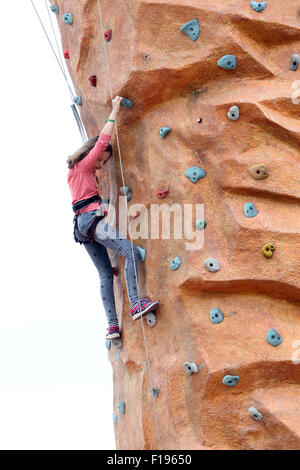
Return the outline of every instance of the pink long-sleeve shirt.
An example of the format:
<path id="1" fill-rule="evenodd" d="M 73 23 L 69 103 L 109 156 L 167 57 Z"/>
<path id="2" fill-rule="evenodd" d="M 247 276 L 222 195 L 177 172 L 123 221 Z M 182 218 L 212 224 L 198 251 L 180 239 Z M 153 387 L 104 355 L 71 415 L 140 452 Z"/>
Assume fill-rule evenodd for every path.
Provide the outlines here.
<path id="1" fill-rule="evenodd" d="M 94 195 L 98 194 L 97 185 L 95 175 L 95 166 L 98 160 L 109 144 L 111 136 L 101 133 L 95 145 L 86 156 L 79 162 L 74 165 L 74 167 L 69 170 L 67 177 L 68 184 L 70 189 L 72 200 L 72 205 L 78 201 L 84 199 L 86 199 Z M 76 214 L 97 209 L 100 203 L 96 201 L 81 209 Z"/>

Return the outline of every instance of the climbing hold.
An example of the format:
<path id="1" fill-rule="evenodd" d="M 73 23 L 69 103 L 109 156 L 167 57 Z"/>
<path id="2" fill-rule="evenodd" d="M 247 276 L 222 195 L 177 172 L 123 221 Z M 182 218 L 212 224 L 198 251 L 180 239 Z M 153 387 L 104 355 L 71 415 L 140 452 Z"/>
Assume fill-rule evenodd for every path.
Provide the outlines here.
<path id="1" fill-rule="evenodd" d="M 268 244 L 264 245 L 262 252 L 265 257 L 270 258 L 273 256 L 273 253 L 275 249 L 275 245 L 272 243 L 266 243 Z"/>
<path id="2" fill-rule="evenodd" d="M 259 2 L 259 3 L 255 1 L 252 1 L 251 4 L 252 7 L 255 11 L 260 12 L 264 11 L 267 6 L 267 2 L 266 1 L 262 2 Z"/>
<path id="3" fill-rule="evenodd" d="M 184 369 L 188 375 L 196 374 L 198 372 L 198 368 L 196 364 L 194 363 L 189 362 L 185 362 L 184 365 Z"/>
<path id="4" fill-rule="evenodd" d="M 105 346 L 109 351 L 111 347 L 111 341 L 110 340 L 106 340 L 105 342 Z"/>
<path id="5" fill-rule="evenodd" d="M 116 267 L 112 267 L 113 273 L 114 276 L 118 276 L 119 272 L 118 268 Z"/>
<path id="6" fill-rule="evenodd" d="M 113 419 L 115 423 L 118 423 L 118 418 L 117 414 L 113 414 Z"/>
<path id="7" fill-rule="evenodd" d="M 194 41 L 196 41 L 198 38 L 200 34 L 200 32 L 199 23 L 197 19 L 192 19 L 194 20 L 191 20 L 185 24 L 180 28 L 180 31 L 187 35 L 188 37 Z"/>
<path id="8" fill-rule="evenodd" d="M 249 218 L 255 217 L 258 213 L 258 212 L 255 206 L 252 202 L 246 202 L 244 206 L 244 215 Z"/>
<path id="9" fill-rule="evenodd" d="M 235 386 L 240 379 L 240 377 L 238 376 L 227 375 L 223 377 L 222 382 L 224 385 L 232 387 Z"/>
<path id="10" fill-rule="evenodd" d="M 115 359 L 118 360 L 119 358 L 119 353 L 117 353 L 119 352 L 115 353 Z"/>
<path id="11" fill-rule="evenodd" d="M 278 332 L 274 329 L 270 329 L 267 333 L 265 337 L 266 341 L 273 346 L 275 346 L 275 347 L 282 343 L 282 338 Z"/>
<path id="12" fill-rule="evenodd" d="M 142 262 L 146 261 L 145 260 L 146 252 L 144 248 L 137 246 L 137 248 L 139 252 L 139 257 Z"/>
<path id="13" fill-rule="evenodd" d="M 204 230 L 206 228 L 207 224 L 205 220 L 203 219 L 198 219 L 195 224 L 196 229 L 199 230 Z"/>
<path id="14" fill-rule="evenodd" d="M 145 315 L 146 319 L 148 325 L 152 327 L 156 325 L 156 316 L 153 312 L 149 312 L 149 313 Z"/>
<path id="15" fill-rule="evenodd" d="M 220 270 L 220 266 L 219 262 L 215 259 L 211 258 L 207 258 L 205 261 L 205 266 L 207 270 L 211 272 L 215 272 Z"/>
<path id="16" fill-rule="evenodd" d="M 117 349 L 121 349 L 122 347 L 122 342 L 121 338 L 116 338 L 112 340 L 112 342 L 115 348 Z"/>
<path id="17" fill-rule="evenodd" d="M 160 135 L 162 139 L 163 137 L 163 140 L 166 136 L 171 130 L 171 129 L 167 127 L 164 127 L 160 128 Z"/>
<path id="18" fill-rule="evenodd" d="M 74 105 L 75 103 L 77 106 L 81 106 L 82 105 L 82 101 L 81 96 L 77 96 L 73 98 Z"/>
<path id="19" fill-rule="evenodd" d="M 156 398 L 158 398 L 159 390 L 154 388 L 152 388 L 151 393 L 152 391 L 152 395 Z"/>
<path id="20" fill-rule="evenodd" d="M 118 402 L 117 406 L 120 414 L 124 415 L 125 413 L 125 402 Z"/>
<path id="21" fill-rule="evenodd" d="M 112 37 L 112 31 L 110 28 L 108 31 L 107 29 L 104 33 L 104 37 L 106 41 L 110 41 Z"/>
<path id="22" fill-rule="evenodd" d="M 297 71 L 300 61 L 300 56 L 297 54 L 293 54 L 291 58 L 290 70 L 293 71 Z"/>
<path id="23" fill-rule="evenodd" d="M 71 25 L 73 24 L 73 18 L 72 13 L 66 13 L 62 15 L 62 19 L 63 23 Z"/>
<path id="24" fill-rule="evenodd" d="M 124 98 L 122 99 L 120 104 L 124 107 L 128 108 L 132 108 L 133 106 L 133 102 L 131 100 Z"/>
<path id="25" fill-rule="evenodd" d="M 64 58 L 66 59 L 70 59 L 70 54 L 69 49 L 66 49 L 64 52 Z"/>
<path id="26" fill-rule="evenodd" d="M 229 120 L 234 121 L 239 119 L 240 115 L 239 107 L 235 105 L 233 106 L 232 106 L 227 114 Z"/>
<path id="27" fill-rule="evenodd" d="M 185 176 L 190 179 L 191 182 L 196 183 L 199 179 L 203 179 L 206 175 L 206 172 L 200 167 L 189 167 L 185 172 Z"/>
<path id="28" fill-rule="evenodd" d="M 210 310 L 210 319 L 213 324 L 217 324 L 222 322 L 224 318 L 222 311 L 218 308 L 214 308 Z"/>
<path id="29" fill-rule="evenodd" d="M 166 190 L 162 191 L 159 191 L 156 193 L 158 198 L 163 199 L 168 195 L 169 191 L 170 190 Z"/>
<path id="30" fill-rule="evenodd" d="M 248 412 L 256 421 L 261 421 L 263 417 L 263 415 L 254 407 L 249 407 Z"/>
<path id="31" fill-rule="evenodd" d="M 56 5 L 50 5 L 50 8 L 53 13 L 59 14 L 59 7 Z"/>
<path id="32" fill-rule="evenodd" d="M 269 175 L 267 166 L 263 164 L 258 164 L 249 168 L 249 172 L 252 177 L 257 180 L 262 180 L 266 179 Z"/>
<path id="33" fill-rule="evenodd" d="M 129 201 L 132 199 L 132 195 L 131 190 L 128 186 L 129 185 L 125 185 L 120 188 L 120 193 L 124 196 L 126 196 L 128 202 Z"/>
<path id="34" fill-rule="evenodd" d="M 200 116 L 197 120 L 198 123 L 202 123 L 202 121 L 203 121 L 201 117 Z"/>
<path id="35" fill-rule="evenodd" d="M 97 78 L 96 75 L 93 75 L 89 77 L 89 79 L 91 86 L 97 87 L 96 86 L 97 82 Z"/>
<path id="36" fill-rule="evenodd" d="M 221 58 L 220 58 L 218 62 L 218 66 L 224 69 L 235 69 L 236 67 L 236 57 L 233 55 L 226 55 Z"/>
<path id="37" fill-rule="evenodd" d="M 181 261 L 179 256 L 176 257 L 171 261 L 170 266 L 171 270 L 175 271 L 176 270 L 180 267 Z"/>

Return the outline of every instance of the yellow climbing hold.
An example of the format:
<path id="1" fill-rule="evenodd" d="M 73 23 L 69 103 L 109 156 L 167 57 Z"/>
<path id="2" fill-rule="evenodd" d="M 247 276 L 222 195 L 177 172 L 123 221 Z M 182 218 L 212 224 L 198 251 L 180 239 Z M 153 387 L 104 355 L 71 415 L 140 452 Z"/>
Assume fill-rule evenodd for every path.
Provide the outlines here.
<path id="1" fill-rule="evenodd" d="M 262 251 L 264 256 L 268 258 L 271 258 L 275 249 L 275 245 L 272 243 L 268 243 L 263 247 Z"/>

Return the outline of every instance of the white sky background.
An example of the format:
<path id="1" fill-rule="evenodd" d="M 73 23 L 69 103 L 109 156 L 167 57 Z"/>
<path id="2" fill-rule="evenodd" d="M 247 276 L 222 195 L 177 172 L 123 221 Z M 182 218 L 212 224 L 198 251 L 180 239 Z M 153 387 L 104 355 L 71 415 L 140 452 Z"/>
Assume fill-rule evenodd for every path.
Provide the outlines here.
<path id="1" fill-rule="evenodd" d="M 97 271 L 82 245 L 75 243 L 73 236 L 73 214 L 69 189 L 67 183 L 67 156 L 82 144 L 71 110 L 68 89 L 29 0 L 16 0 L 1 3 L 0 27 L 2 64 L 1 81 L 1 170 L 0 174 L 1 202 L 1 247 L 0 346 L 0 449 L 114 449 L 112 372 L 104 340 L 106 321 L 100 298 L 100 284 Z M 48 21 L 44 0 L 34 0 L 44 20 Z"/>

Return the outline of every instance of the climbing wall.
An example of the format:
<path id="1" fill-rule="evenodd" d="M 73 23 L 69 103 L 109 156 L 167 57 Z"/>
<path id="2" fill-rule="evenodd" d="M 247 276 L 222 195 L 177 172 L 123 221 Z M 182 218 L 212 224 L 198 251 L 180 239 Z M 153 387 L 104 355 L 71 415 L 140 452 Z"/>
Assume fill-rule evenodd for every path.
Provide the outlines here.
<path id="1" fill-rule="evenodd" d="M 139 268 L 141 295 L 160 300 L 156 326 L 151 327 L 144 322 L 152 379 L 152 394 L 146 364 L 141 322 L 131 321 L 123 274 L 123 260 L 119 258 L 120 278 L 115 278 L 118 312 L 122 317 L 122 350 L 112 346 L 107 353 L 113 369 L 114 391 L 114 425 L 118 449 L 219 449 L 299 449 L 300 331 L 299 321 L 300 281 L 300 235 L 300 125 L 299 121 L 300 71 L 300 5 L 296 0 L 274 0 L 258 3 L 247 0 L 214 0 L 100 0 L 113 94 L 128 98 L 134 106 L 121 109 L 118 118 L 118 130 L 126 183 L 133 193 L 129 206 L 141 202 L 148 210 L 151 204 L 205 204 L 204 220 L 192 220 L 204 234 L 204 248 L 194 251 L 185 249 L 185 240 L 152 239 L 134 241 L 146 250 L 146 258 Z M 97 0 L 55 0 L 63 48 L 70 55 L 66 60 L 78 97 L 78 108 L 90 138 L 100 132 L 111 110 L 111 104 Z M 121 181 L 116 140 L 113 136 L 115 170 L 109 174 L 111 202 L 117 202 Z"/>

